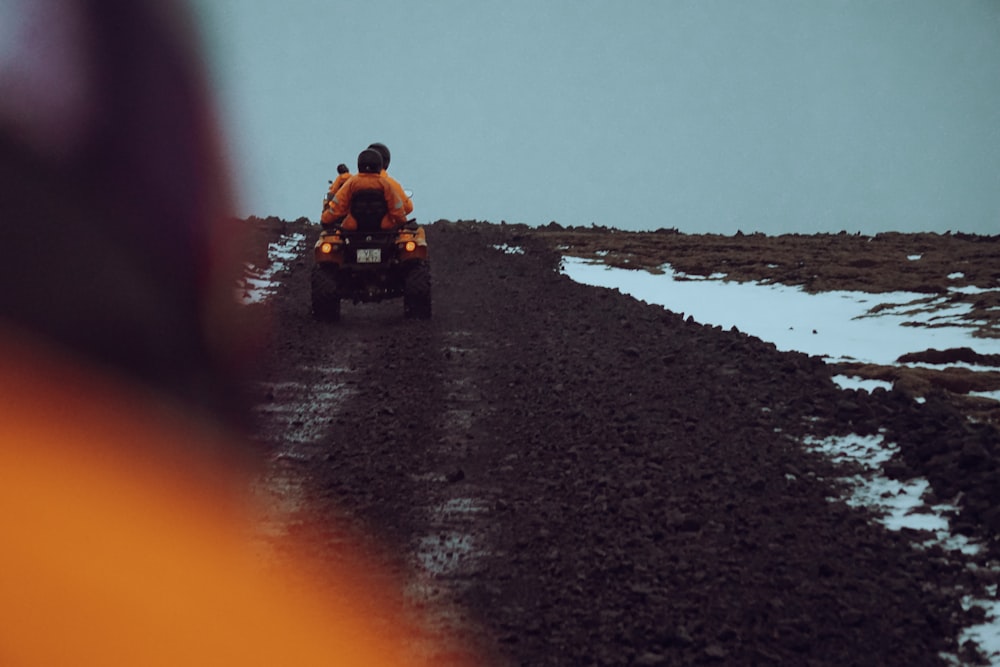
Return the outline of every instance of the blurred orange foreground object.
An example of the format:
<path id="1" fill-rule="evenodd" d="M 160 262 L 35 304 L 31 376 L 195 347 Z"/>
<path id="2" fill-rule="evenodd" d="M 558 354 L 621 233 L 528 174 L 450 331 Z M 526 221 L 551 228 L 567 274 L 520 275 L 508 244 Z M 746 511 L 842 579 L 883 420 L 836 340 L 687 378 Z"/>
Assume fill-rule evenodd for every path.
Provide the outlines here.
<path id="1" fill-rule="evenodd" d="M 219 451 L 219 433 L 204 425 L 186 423 L 161 402 L 136 397 L 134 388 L 26 353 L 0 334 L 0 524 L 3 528 L 3 547 L 0 551 L 0 665 L 399 665 L 432 664 L 414 653 L 434 653 L 414 638 L 390 590 L 379 587 L 379 577 L 357 561 L 324 577 L 325 600 L 294 583 L 296 562 L 266 562 L 254 553 L 252 512 L 234 493 L 248 480 L 217 465 L 207 469 L 198 451 Z"/>

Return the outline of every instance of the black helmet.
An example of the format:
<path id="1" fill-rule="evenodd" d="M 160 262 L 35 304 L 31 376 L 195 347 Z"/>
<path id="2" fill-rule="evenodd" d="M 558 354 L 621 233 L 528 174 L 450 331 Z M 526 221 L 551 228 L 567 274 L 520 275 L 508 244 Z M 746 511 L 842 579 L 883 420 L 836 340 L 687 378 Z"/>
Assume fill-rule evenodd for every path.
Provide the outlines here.
<path id="1" fill-rule="evenodd" d="M 386 145 L 377 142 L 369 145 L 368 149 L 373 149 L 379 152 L 382 158 L 382 168 L 387 169 L 390 162 L 390 152 Z"/>
<path id="2" fill-rule="evenodd" d="M 362 151 L 358 157 L 358 171 L 362 173 L 380 173 L 383 167 L 383 162 L 381 154 L 377 151 L 369 148 Z"/>
<path id="3" fill-rule="evenodd" d="M 348 173 L 349 169 L 346 164 L 341 163 L 337 167 L 337 172 L 340 174 Z"/>

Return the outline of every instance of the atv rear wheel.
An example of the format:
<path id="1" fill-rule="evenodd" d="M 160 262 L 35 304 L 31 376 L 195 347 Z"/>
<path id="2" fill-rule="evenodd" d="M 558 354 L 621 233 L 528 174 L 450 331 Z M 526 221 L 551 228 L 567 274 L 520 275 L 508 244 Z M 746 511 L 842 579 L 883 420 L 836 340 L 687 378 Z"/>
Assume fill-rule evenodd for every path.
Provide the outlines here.
<path id="1" fill-rule="evenodd" d="M 318 264 L 313 267 L 311 283 L 312 310 L 314 318 L 320 321 L 337 322 L 340 318 L 340 298 L 337 292 L 338 282 L 337 268 L 323 266 Z"/>
<path id="2" fill-rule="evenodd" d="M 404 317 L 418 319 L 431 319 L 431 277 L 429 265 L 426 261 L 417 261 L 405 275 L 403 295 L 404 309 Z"/>

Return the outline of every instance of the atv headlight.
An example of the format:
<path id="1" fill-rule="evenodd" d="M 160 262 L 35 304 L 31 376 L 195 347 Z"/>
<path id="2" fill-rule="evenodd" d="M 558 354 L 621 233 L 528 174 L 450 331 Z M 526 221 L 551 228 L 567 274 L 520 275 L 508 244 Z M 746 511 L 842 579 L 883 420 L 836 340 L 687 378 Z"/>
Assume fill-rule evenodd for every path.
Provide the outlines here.
<path id="1" fill-rule="evenodd" d="M 320 247 L 321 252 L 325 254 L 330 254 L 333 248 L 333 244 L 329 242 L 323 242 Z"/>
<path id="2" fill-rule="evenodd" d="M 414 241 L 410 240 L 411 241 L 406 241 L 404 245 L 404 248 L 406 252 L 413 252 L 416 248 L 416 244 Z"/>

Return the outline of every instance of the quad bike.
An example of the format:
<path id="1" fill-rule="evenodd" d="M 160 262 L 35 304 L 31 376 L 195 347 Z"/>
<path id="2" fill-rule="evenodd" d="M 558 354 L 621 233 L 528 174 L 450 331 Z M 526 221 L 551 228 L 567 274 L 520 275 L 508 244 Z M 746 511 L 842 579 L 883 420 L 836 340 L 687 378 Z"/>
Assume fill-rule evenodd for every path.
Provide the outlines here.
<path id="1" fill-rule="evenodd" d="M 317 320 L 335 322 L 340 320 L 341 299 L 349 299 L 354 302 L 376 302 L 392 298 L 403 297 L 404 318 L 429 319 L 431 315 L 431 279 L 425 230 L 410 219 L 401 229 L 381 230 L 381 222 L 387 209 L 383 193 L 379 190 L 362 190 L 355 193 L 351 202 L 351 215 L 357 222 L 357 229 L 349 231 L 339 227 L 324 229 L 314 247 L 314 265 L 311 279 L 312 313 Z"/>

